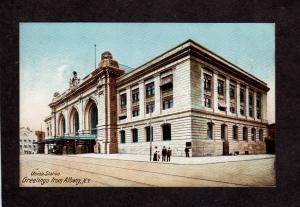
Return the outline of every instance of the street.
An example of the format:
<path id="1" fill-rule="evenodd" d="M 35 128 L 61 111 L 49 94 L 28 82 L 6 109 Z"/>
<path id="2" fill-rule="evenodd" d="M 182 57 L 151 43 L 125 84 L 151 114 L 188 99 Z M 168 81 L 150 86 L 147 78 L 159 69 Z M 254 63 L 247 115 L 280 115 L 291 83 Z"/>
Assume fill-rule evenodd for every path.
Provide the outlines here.
<path id="1" fill-rule="evenodd" d="M 62 155 L 38 155 L 20 155 L 20 187 L 257 187 L 266 187 L 275 186 L 275 182 L 274 157 L 270 157 L 246 160 L 240 160 L 229 162 L 194 164 L 182 164 L 138 161 L 111 159 L 100 159 L 88 157 Z"/>

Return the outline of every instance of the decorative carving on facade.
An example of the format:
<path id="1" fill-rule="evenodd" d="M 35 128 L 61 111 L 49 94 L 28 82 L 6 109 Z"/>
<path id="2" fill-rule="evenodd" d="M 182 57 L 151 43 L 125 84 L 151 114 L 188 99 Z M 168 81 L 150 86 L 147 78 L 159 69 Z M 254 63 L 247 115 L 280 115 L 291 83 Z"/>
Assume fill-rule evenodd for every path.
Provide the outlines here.
<path id="1" fill-rule="evenodd" d="M 73 71 L 73 78 L 71 78 L 69 84 L 71 89 L 72 88 L 73 88 L 79 85 L 80 80 L 77 76 L 77 72 L 75 71 Z"/>

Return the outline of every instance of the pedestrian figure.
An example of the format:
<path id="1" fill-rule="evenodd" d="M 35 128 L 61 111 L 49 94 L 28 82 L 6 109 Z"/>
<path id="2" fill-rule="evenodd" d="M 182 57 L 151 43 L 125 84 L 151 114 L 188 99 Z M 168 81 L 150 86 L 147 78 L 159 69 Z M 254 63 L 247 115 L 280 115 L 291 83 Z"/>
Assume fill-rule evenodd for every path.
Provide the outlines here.
<path id="1" fill-rule="evenodd" d="M 163 146 L 162 153 L 162 162 L 165 162 L 166 160 L 167 152 L 167 148 L 166 150 L 165 146 Z"/>
<path id="2" fill-rule="evenodd" d="M 189 148 L 187 146 L 185 149 L 186 157 L 189 157 Z"/>
<path id="3" fill-rule="evenodd" d="M 159 159 L 158 155 L 159 156 L 158 154 L 157 147 L 156 145 L 155 148 L 153 157 L 153 161 L 158 161 Z"/>
<path id="4" fill-rule="evenodd" d="M 172 153 L 172 149 L 171 151 L 170 147 L 168 147 L 167 154 L 167 162 L 170 162 L 170 158 Z"/>
<path id="5" fill-rule="evenodd" d="M 160 159 L 160 153 L 157 149 L 157 161 L 161 160 Z"/>

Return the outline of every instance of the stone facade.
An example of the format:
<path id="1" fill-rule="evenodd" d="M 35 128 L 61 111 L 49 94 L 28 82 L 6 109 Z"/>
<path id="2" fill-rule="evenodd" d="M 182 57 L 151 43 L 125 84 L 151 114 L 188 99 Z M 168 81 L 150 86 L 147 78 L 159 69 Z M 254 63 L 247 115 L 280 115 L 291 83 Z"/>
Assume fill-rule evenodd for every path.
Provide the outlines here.
<path id="1" fill-rule="evenodd" d="M 87 134 L 92 134 L 92 130 L 96 128 L 96 137 L 92 150 L 87 152 L 104 153 L 117 153 L 150 154 L 150 140 L 147 128 L 151 126 L 153 130 L 152 134 L 153 138 L 152 147 L 158 147 L 159 151 L 164 146 L 171 148 L 174 156 L 184 156 L 186 147 L 190 147 L 192 156 L 204 156 L 228 154 L 252 154 L 265 153 L 265 146 L 264 139 L 267 135 L 267 93 L 269 89 L 265 83 L 248 73 L 192 41 L 189 40 L 135 69 L 125 74 L 109 52 L 103 53 L 99 67 L 86 77 L 79 81 L 63 94 L 56 93 L 51 105 L 52 113 L 45 121 L 48 129 L 48 136 L 62 136 L 75 135 L 79 138 Z M 97 110 L 97 120 L 95 121 L 95 106 Z M 74 111 L 79 114 L 74 117 Z"/>

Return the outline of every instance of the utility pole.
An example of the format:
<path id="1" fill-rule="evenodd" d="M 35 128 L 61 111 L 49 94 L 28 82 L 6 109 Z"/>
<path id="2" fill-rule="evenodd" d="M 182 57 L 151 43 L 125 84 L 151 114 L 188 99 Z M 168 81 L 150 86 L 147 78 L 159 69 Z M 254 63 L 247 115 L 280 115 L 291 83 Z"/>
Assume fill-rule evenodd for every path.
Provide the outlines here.
<path id="1" fill-rule="evenodd" d="M 150 134 L 149 132 L 150 140 L 150 163 L 152 159 L 152 135 L 153 137 L 152 132 L 152 123 L 151 125 L 152 119 L 152 112 L 150 109 L 150 120 L 149 124 L 150 128 L 149 126 Z"/>

